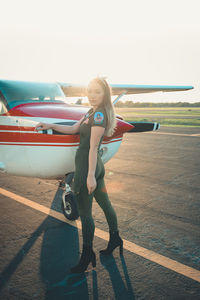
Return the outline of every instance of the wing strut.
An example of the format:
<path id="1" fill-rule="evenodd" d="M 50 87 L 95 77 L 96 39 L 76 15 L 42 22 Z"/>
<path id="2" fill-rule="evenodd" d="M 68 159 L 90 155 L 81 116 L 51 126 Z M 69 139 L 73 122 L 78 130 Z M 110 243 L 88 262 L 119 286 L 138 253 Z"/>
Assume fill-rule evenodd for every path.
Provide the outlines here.
<path id="1" fill-rule="evenodd" d="M 113 102 L 113 106 L 114 105 L 118 102 L 120 98 L 124 96 L 127 92 L 125 89 L 123 92 L 122 90 L 122 93 L 116 98 L 115 99 Z"/>

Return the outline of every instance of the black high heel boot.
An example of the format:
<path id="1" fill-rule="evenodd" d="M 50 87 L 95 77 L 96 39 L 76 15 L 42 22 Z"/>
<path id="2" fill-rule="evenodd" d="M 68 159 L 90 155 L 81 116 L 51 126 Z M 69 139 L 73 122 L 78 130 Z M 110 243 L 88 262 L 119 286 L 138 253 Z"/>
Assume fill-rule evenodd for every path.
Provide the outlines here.
<path id="1" fill-rule="evenodd" d="M 87 268 L 91 261 L 93 267 L 96 267 L 96 256 L 92 248 L 92 246 L 88 246 L 83 244 L 83 248 L 79 263 L 75 266 L 70 269 L 71 271 L 71 273 L 83 273 Z"/>
<path id="2" fill-rule="evenodd" d="M 100 250 L 100 253 L 103 254 L 108 255 L 112 254 L 113 250 L 117 247 L 120 246 L 120 255 L 123 255 L 123 241 L 119 235 L 119 231 L 109 231 L 110 235 L 110 237 L 107 248 L 103 250 Z"/>

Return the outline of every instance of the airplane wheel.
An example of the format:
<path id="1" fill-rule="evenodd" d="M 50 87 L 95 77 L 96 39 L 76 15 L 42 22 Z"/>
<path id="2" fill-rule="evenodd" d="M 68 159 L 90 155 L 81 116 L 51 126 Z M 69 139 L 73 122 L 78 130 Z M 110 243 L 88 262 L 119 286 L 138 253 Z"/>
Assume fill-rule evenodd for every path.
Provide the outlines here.
<path id="1" fill-rule="evenodd" d="M 70 220 L 74 220 L 78 219 L 79 215 L 77 207 L 75 200 L 74 194 L 71 192 L 67 192 L 69 193 L 64 192 L 63 194 L 62 209 L 64 214 L 66 218 Z"/>

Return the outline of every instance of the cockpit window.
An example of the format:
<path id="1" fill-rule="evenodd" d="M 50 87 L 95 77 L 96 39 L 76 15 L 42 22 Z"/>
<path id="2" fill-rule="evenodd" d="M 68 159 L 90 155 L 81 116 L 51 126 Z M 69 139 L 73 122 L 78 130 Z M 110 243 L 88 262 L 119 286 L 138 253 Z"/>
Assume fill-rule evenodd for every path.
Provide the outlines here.
<path id="1" fill-rule="evenodd" d="M 6 107 L 6 103 L 5 105 L 6 102 L 1 92 L 0 93 L 0 115 L 1 115 L 7 112 L 8 111 Z"/>
<path id="2" fill-rule="evenodd" d="M 7 109 L 2 100 L 0 98 L 0 115 L 1 115 L 7 112 Z"/>
<path id="3" fill-rule="evenodd" d="M 65 103 L 66 100 L 65 95 L 60 86 L 56 83 L 29 82 L 17 81 L 7 80 L 4 80 L 0 81 L 0 90 L 2 93 L 7 102 L 10 109 L 20 104 L 26 103 L 41 102 L 45 101 L 50 102 L 54 102 L 59 103 L 57 102 Z"/>

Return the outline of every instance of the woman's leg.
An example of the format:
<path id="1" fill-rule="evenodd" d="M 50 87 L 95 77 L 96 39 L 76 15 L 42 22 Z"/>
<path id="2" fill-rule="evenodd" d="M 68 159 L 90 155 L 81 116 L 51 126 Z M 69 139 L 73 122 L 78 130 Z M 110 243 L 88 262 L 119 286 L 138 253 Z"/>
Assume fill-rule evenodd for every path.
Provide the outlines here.
<path id="1" fill-rule="evenodd" d="M 90 194 L 89 196 L 87 188 L 88 187 L 82 186 L 80 190 L 80 193 L 76 195 L 76 199 L 79 213 L 82 225 L 83 244 L 88 246 L 92 246 L 94 235 L 95 226 L 92 215 L 92 208 L 93 194 Z"/>
<path id="2" fill-rule="evenodd" d="M 109 227 L 109 232 L 110 236 L 108 244 L 106 249 L 100 250 L 100 253 L 106 255 L 112 254 L 113 250 L 117 247 L 120 246 L 120 255 L 124 254 L 123 253 L 123 241 L 119 235 L 118 227 L 117 218 L 114 208 L 113 208 L 108 196 L 103 177 L 98 184 L 97 188 L 94 193 L 94 196 L 97 202 L 103 210 L 107 220 Z"/>
<path id="3" fill-rule="evenodd" d="M 105 185 L 104 178 L 103 178 L 98 181 L 96 190 L 94 192 L 94 196 L 97 202 L 102 209 L 105 215 L 106 219 L 108 223 L 109 229 L 111 231 L 117 231 L 118 229 L 117 217 L 114 209 L 109 199 Z"/>
<path id="4" fill-rule="evenodd" d="M 87 188 L 83 185 L 80 189 L 80 190 L 79 194 L 75 194 L 79 213 L 81 219 L 82 227 L 83 243 L 83 247 L 80 259 L 78 263 L 78 264 L 71 268 L 71 272 L 74 273 L 81 273 L 85 271 L 90 263 L 91 261 L 94 268 L 96 265 L 96 256 L 92 248 L 93 239 L 94 235 L 94 228 L 95 230 L 94 222 L 92 216 L 91 209 L 92 211 L 92 206 L 93 194 L 89 195 L 88 196 Z"/>

